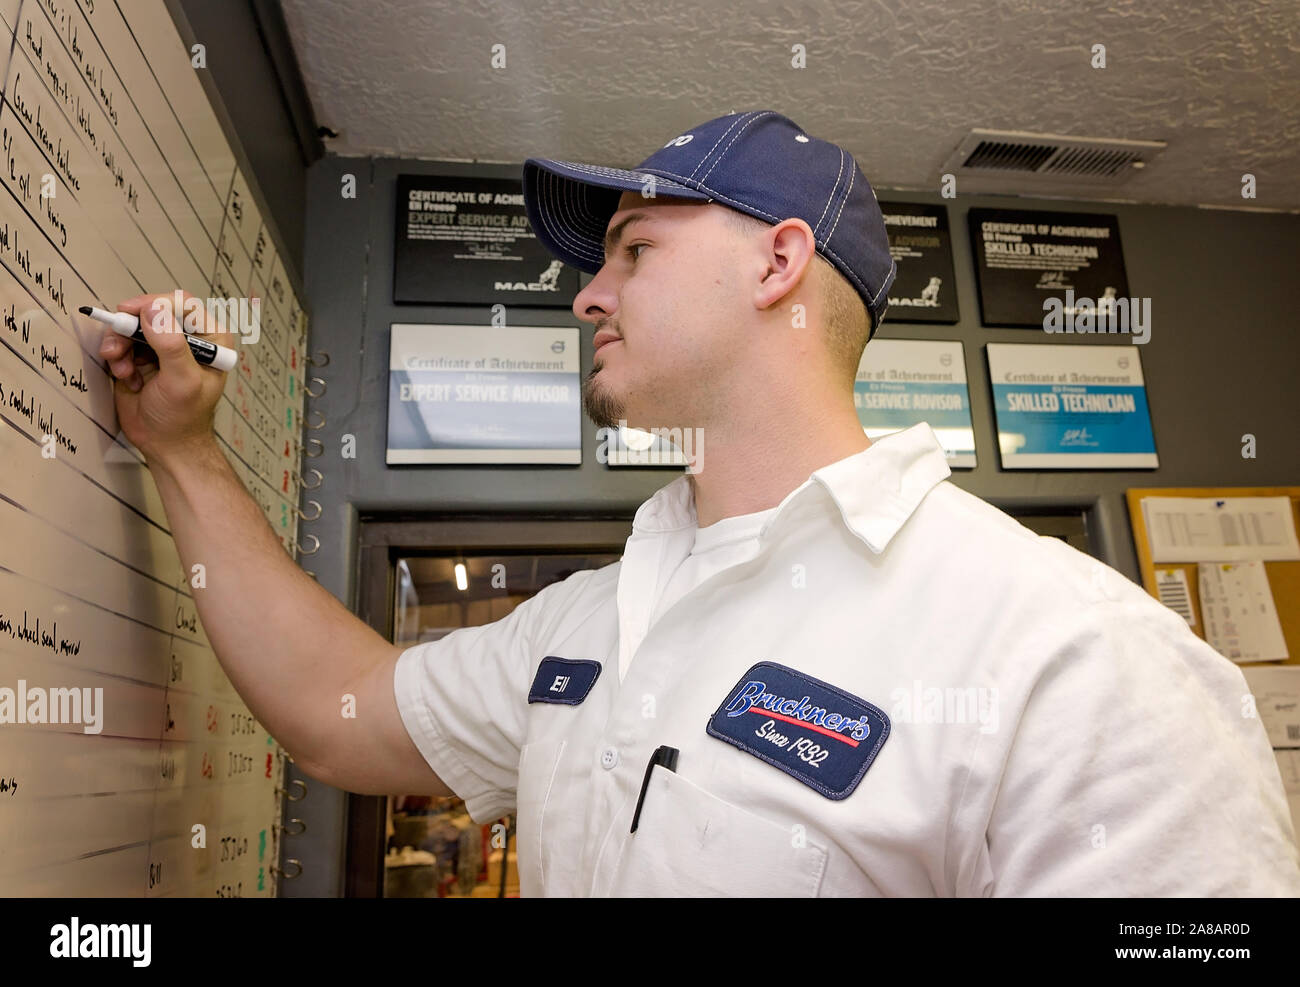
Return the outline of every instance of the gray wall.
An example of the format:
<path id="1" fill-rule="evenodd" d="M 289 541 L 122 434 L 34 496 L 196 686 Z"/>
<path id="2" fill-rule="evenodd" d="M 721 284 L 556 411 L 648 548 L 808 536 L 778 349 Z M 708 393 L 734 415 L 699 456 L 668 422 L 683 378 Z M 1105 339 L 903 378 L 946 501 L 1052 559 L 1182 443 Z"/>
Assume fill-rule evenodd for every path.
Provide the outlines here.
<path id="1" fill-rule="evenodd" d="M 1300 216 L 982 196 L 948 201 L 962 320 L 957 326 L 884 326 L 881 337 L 963 340 L 980 467 L 954 471 L 953 483 L 1003 508 L 1088 506 L 1100 524 L 1097 554 L 1133 580 L 1139 576 L 1122 492 L 1132 486 L 1300 484 L 1293 378 L 1300 366 L 1292 287 L 1300 263 Z M 595 426 L 584 418 L 584 463 L 578 467 L 388 467 L 384 464 L 389 323 L 394 322 L 484 323 L 487 307 L 395 306 L 391 301 L 396 174 L 405 172 L 519 177 L 519 166 L 326 157 L 308 171 L 306 289 L 312 318 L 311 349 L 329 351 L 328 391 L 307 405 L 325 416 L 324 455 L 314 461 L 327 478 L 315 497 L 324 505 L 321 520 L 303 527 L 321 537 L 322 547 L 309 564 L 322 584 L 352 608 L 357 600 L 355 544 L 359 513 L 491 510 L 510 515 L 557 510 L 621 510 L 629 513 L 676 473 L 660 469 L 609 469 L 594 462 Z M 1061 341 L 1036 331 L 982 328 L 965 214 L 974 205 L 1118 213 L 1131 295 L 1152 297 L 1152 341 L 1139 348 L 1162 467 L 1153 471 L 1001 472 L 983 343 Z M 302 879 L 287 884 L 285 894 L 339 894 L 345 797 L 312 780 L 310 797 L 294 811 L 309 818 L 309 834 L 294 845 L 311 859 Z M 510 309 L 511 324 L 578 325 L 567 309 Z M 880 191 L 880 198 L 941 202 L 937 194 Z M 1257 436 L 1258 459 L 1241 459 L 1241 435 Z M 1077 345 L 1126 342 L 1128 337 L 1066 337 Z M 339 458 L 343 434 L 356 436 L 357 459 Z M 590 327 L 581 323 L 583 368 L 592 360 Z M 356 176 L 356 199 L 340 195 L 344 174 Z"/>

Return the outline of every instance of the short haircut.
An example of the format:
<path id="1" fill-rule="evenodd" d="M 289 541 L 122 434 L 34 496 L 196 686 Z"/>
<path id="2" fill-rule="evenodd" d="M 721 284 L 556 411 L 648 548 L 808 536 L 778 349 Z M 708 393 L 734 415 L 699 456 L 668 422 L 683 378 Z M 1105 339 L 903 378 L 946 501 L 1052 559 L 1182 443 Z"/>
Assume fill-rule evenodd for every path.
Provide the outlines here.
<path id="1" fill-rule="evenodd" d="M 826 341 L 833 364 L 852 382 L 856 377 L 864 349 L 871 336 L 871 320 L 862 297 L 851 284 L 819 251 L 816 255 L 815 275 L 821 303 L 827 324 Z M 776 225 L 729 207 L 723 207 L 727 225 L 739 234 L 751 234 L 759 229 Z"/>

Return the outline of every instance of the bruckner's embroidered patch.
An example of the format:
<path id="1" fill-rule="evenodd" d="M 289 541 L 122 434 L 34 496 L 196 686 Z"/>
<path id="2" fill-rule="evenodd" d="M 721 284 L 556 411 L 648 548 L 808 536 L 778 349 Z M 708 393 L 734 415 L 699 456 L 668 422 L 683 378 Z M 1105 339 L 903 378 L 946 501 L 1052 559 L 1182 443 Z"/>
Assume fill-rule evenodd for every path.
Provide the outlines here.
<path id="1" fill-rule="evenodd" d="M 737 747 L 782 770 L 832 800 L 842 800 L 852 793 L 881 749 L 890 732 L 890 720 L 881 709 L 845 691 L 783 665 L 766 661 L 755 664 L 731 691 L 707 724 L 707 734 Z"/>
<path id="2" fill-rule="evenodd" d="M 528 703 L 540 702 L 575 705 L 583 702 L 602 670 L 601 662 L 590 659 L 567 659 L 554 656 L 545 656 L 540 664 L 528 696 Z"/>

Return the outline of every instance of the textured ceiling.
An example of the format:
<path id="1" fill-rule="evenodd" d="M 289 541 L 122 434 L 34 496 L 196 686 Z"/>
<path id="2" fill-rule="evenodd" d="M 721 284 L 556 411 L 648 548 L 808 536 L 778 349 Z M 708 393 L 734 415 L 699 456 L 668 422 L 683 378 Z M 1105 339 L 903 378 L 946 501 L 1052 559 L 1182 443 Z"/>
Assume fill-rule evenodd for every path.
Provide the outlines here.
<path id="1" fill-rule="evenodd" d="M 1300 210 L 1300 0 L 1194 0 L 1134 3 L 898 0 L 724 4 L 715 0 L 614 3 L 607 0 L 455 0 L 281 0 L 318 121 L 341 134 L 326 144 L 332 152 L 518 163 L 533 155 L 631 167 L 695 123 L 735 110 L 766 108 L 785 113 L 811 134 L 847 146 L 877 188 L 937 188 L 940 166 L 972 127 L 1167 141 L 1169 146 L 1148 168 L 1109 191 L 1081 186 L 1061 193 L 1079 198 Z M 1257 199 L 1242 200 L 1242 175 L 1256 176 Z M 1092 45 L 1105 44 L 1106 68 L 1091 68 Z M 792 45 L 806 49 L 807 68 L 791 68 Z M 490 65 L 494 45 L 505 45 L 505 68 Z"/>

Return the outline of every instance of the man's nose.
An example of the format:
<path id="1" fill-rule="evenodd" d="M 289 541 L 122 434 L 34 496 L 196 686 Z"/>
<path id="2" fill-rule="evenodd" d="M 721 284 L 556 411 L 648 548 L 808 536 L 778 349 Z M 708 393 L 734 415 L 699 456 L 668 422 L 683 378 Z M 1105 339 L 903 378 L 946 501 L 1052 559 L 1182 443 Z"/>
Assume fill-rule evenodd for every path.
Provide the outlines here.
<path id="1" fill-rule="evenodd" d="M 594 277 L 575 297 L 572 310 L 579 320 L 595 324 L 603 318 L 613 315 L 617 304 L 617 296 L 612 287 L 613 279 L 606 272 L 606 267 L 602 266 Z"/>

